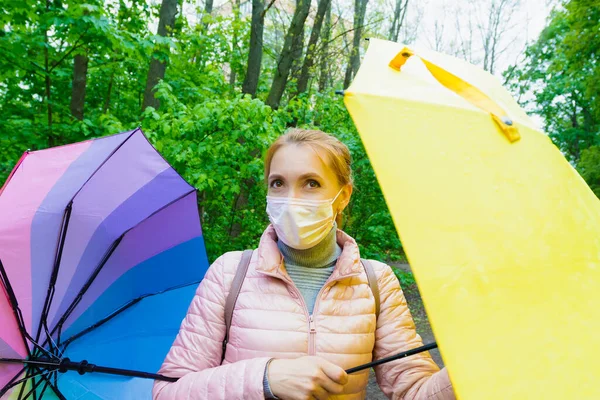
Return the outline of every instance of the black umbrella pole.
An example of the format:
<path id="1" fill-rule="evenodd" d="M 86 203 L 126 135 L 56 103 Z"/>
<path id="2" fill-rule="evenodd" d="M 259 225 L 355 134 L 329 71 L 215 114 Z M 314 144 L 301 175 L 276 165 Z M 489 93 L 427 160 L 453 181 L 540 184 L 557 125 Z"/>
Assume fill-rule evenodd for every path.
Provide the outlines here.
<path id="1" fill-rule="evenodd" d="M 18 359 L 10 359 L 0 358 L 0 362 L 29 364 L 37 366 L 39 368 L 43 368 L 51 370 L 57 370 L 62 373 L 69 371 L 76 371 L 82 375 L 86 373 L 102 373 L 122 376 L 135 377 L 172 382 L 176 382 L 179 378 L 167 377 L 163 375 L 139 371 L 99 366 L 88 362 L 86 360 L 79 362 L 72 362 L 69 358 L 65 358 L 58 362 L 54 360 L 46 358 Z"/>
<path id="2" fill-rule="evenodd" d="M 171 382 L 174 382 L 178 380 L 177 378 L 168 377 L 158 374 L 139 371 L 115 368 L 99 366 L 89 363 L 85 360 L 80 362 L 72 362 L 67 358 L 60 363 L 59 372 L 65 372 L 69 370 L 77 372 L 82 375 L 86 373 L 102 373 L 122 376 L 137 377 L 149 379 L 160 380 Z"/>
<path id="3" fill-rule="evenodd" d="M 385 363 L 403 358 L 436 348 L 437 348 L 437 342 L 433 342 L 423 346 L 400 353 L 392 356 L 381 359 L 346 370 L 346 374 L 351 374 L 359 371 L 374 367 Z"/>

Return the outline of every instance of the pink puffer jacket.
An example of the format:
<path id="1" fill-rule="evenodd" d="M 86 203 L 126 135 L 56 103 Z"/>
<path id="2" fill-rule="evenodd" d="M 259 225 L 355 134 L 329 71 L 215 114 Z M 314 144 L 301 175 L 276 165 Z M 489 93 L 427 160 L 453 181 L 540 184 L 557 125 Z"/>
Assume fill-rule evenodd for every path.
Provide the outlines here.
<path id="1" fill-rule="evenodd" d="M 343 250 L 332 274 L 317 298 L 313 314 L 310 318 L 301 295 L 286 272 L 281 255 L 277 247 L 275 230 L 270 225 L 262 236 L 258 249 L 254 253 L 235 308 L 225 360 L 221 366 L 222 344 L 225 335 L 224 306 L 242 252 L 225 253 L 211 266 L 199 287 L 178 335 L 159 372 L 164 375 L 181 378 L 175 383 L 155 382 L 153 398 L 157 400 L 228 399 L 264 399 L 263 376 L 269 358 L 295 358 L 307 355 L 320 356 L 346 369 L 422 345 L 397 279 L 388 265 L 373 261 L 380 291 L 380 316 L 376 319 L 374 298 L 362 265 L 356 241 L 341 231 L 337 231 L 337 240 Z M 375 369 L 378 383 L 387 396 L 394 399 L 425 399 L 448 400 L 455 398 L 446 370 L 440 371 L 427 352 L 382 365 Z M 340 399 L 365 399 L 368 371 L 350 375 L 343 394 L 331 398 Z"/>

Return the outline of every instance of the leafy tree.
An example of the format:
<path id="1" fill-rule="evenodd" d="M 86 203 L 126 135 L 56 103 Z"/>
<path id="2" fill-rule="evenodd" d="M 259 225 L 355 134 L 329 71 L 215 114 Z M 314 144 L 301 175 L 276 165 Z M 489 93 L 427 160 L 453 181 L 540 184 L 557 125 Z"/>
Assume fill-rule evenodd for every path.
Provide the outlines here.
<path id="1" fill-rule="evenodd" d="M 600 143 L 600 55 L 600 3 L 590 0 L 571 0 L 552 13 L 548 26 L 544 29 L 537 41 L 527 48 L 525 65 L 509 68 L 504 75 L 523 105 L 539 115 L 543 118 L 546 132 L 570 161 L 577 165 L 582 157 L 584 150 Z"/>

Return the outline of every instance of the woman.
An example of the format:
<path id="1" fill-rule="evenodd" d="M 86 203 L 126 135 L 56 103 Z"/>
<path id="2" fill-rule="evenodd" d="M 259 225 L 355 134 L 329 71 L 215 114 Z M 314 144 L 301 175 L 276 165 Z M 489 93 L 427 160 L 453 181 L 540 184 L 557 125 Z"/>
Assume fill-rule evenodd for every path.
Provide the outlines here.
<path id="1" fill-rule="evenodd" d="M 223 255 L 211 266 L 199 287 L 176 339 L 160 370 L 161 374 L 180 378 L 176 383 L 156 382 L 153 391 L 154 399 L 347 399 L 365 399 L 369 370 L 347 376 L 346 369 L 422 345 L 397 279 L 388 265 L 372 261 L 380 293 L 380 314 L 375 316 L 376 302 L 363 267 L 356 242 L 344 232 L 336 229 L 336 222 L 349 202 L 352 192 L 351 160 L 348 148 L 334 137 L 322 132 L 294 129 L 279 138 L 269 149 L 265 161 L 265 178 L 268 184 L 267 211 L 271 223 L 262 236 L 258 249 L 254 251 L 235 308 L 224 361 L 221 365 L 222 343 L 225 335 L 224 304 L 242 253 L 232 252 Z M 390 399 L 432 399 L 447 400 L 455 398 L 447 372 L 438 368 L 427 352 L 375 367 L 378 384 Z"/>

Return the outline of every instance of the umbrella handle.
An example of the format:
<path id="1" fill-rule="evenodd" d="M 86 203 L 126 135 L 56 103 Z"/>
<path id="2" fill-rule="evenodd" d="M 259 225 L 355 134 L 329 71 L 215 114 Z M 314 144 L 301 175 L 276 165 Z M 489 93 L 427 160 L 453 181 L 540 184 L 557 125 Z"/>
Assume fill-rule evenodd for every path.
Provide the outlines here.
<path id="1" fill-rule="evenodd" d="M 477 107 L 489 113 L 493 119 L 511 143 L 518 141 L 521 137 L 512 120 L 504 109 L 480 90 L 474 86 L 439 66 L 421 57 L 420 58 L 428 70 L 438 82 L 472 104 Z M 406 47 L 390 61 L 389 66 L 398 72 L 409 58 L 415 54 L 413 51 Z"/>

